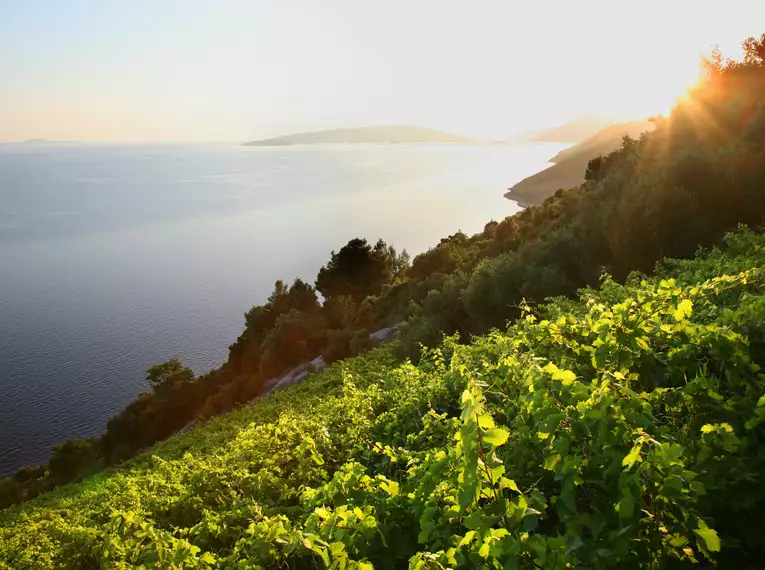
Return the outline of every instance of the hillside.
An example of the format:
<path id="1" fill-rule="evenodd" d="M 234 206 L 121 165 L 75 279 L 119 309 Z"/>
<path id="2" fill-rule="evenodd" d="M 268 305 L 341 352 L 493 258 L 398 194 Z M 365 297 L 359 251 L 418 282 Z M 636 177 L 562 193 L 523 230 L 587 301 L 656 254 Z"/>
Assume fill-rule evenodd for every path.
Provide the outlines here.
<path id="1" fill-rule="evenodd" d="M 287 135 L 263 140 L 244 143 L 245 146 L 278 146 L 304 144 L 354 143 L 466 143 L 471 141 L 466 138 L 442 131 L 414 126 L 369 126 L 356 128 L 343 128 Z"/>
<path id="2" fill-rule="evenodd" d="M 727 569 L 762 559 L 763 492 L 758 476 L 765 467 L 765 382 L 759 371 L 764 364 L 765 236 L 741 231 L 728 239 L 728 247 L 691 261 L 665 261 L 655 277 L 621 286 L 607 279 L 599 290 L 586 290 L 578 301 L 563 300 L 537 307 L 505 332 L 477 338 L 464 347 L 449 338 L 417 364 L 397 364 L 389 349 L 380 349 L 337 365 L 301 384 L 168 440 L 121 467 L 0 513 L 0 563 L 12 568 L 160 567 L 165 568 L 493 568 L 628 568 L 714 562 Z"/>
<path id="3" fill-rule="evenodd" d="M 602 117 L 581 117 L 550 129 L 541 129 L 522 133 L 513 138 L 513 141 L 522 142 L 543 142 L 566 143 L 578 143 L 593 135 L 612 124 L 612 122 Z"/>
<path id="4" fill-rule="evenodd" d="M 604 155 L 618 149 L 624 136 L 639 138 L 643 133 L 653 131 L 654 125 L 650 120 L 639 120 L 630 122 L 611 125 L 603 129 L 579 143 L 561 151 L 549 160 L 556 165 L 579 157 L 586 157 L 590 159 L 598 155 Z"/>
<path id="5" fill-rule="evenodd" d="M 313 283 L 278 281 L 268 301 L 247 311 L 244 328 L 221 368 L 196 378 L 176 360 L 152 366 L 146 376 L 152 386 L 110 422 L 102 438 L 61 443 L 46 466 L 24 468 L 0 482 L 0 506 L 23 503 L 0 512 L 0 568 L 184 567 L 397 568 L 612 568 L 759 567 L 765 546 L 759 538 L 765 495 L 759 480 L 765 462 L 764 287 L 765 237 L 743 229 L 722 239 L 738 226 L 760 227 L 765 216 L 765 36 L 745 42 L 745 61 L 707 61 L 707 75 L 654 131 L 590 162 L 585 182 L 469 236 L 456 232 L 413 260 L 380 240 L 374 245 L 358 237 L 332 253 Z M 253 402 L 284 373 L 316 357 L 337 364 L 291 388 Z M 370 332 L 401 322 L 396 342 L 369 353 Z"/>
<path id="6" fill-rule="evenodd" d="M 526 206 L 540 203 L 560 189 L 566 189 L 578 186 L 585 182 L 585 172 L 589 161 L 599 155 L 607 154 L 617 149 L 625 135 L 636 139 L 644 132 L 652 130 L 653 124 L 647 121 L 635 121 L 633 122 L 608 126 L 577 144 L 562 151 L 550 159 L 553 166 L 524 179 L 510 188 L 504 196 Z"/>

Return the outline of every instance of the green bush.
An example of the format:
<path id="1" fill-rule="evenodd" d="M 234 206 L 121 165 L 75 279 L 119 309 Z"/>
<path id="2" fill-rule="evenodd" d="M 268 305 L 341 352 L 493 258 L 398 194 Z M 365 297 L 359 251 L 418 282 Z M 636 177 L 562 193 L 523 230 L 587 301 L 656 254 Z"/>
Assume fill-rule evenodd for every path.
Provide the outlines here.
<path id="1" fill-rule="evenodd" d="M 92 467 L 96 459 L 96 453 L 91 442 L 79 439 L 71 439 L 54 447 L 54 449 L 48 464 L 48 468 L 52 479 L 63 482 L 71 481 L 85 470 Z"/>

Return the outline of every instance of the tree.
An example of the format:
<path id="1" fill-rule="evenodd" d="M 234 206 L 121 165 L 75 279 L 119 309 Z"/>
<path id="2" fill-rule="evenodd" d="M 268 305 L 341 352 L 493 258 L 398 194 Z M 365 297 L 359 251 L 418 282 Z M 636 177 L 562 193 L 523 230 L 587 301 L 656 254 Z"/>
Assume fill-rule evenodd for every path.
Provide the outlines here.
<path id="1" fill-rule="evenodd" d="M 279 316 L 285 314 L 294 309 L 303 312 L 309 312 L 317 310 L 319 306 L 318 298 L 314 287 L 300 279 L 295 279 L 291 286 L 287 286 L 285 282 L 281 280 L 275 282 L 273 291 L 267 300 L 266 304 L 252 307 L 245 315 L 245 329 L 233 344 L 229 348 L 229 365 L 236 371 L 251 371 L 259 369 L 262 350 L 262 343 L 274 326 Z"/>
<path id="2" fill-rule="evenodd" d="M 154 412 L 158 398 L 154 392 L 142 392 L 127 406 L 111 419 L 107 423 L 106 433 L 101 437 L 100 448 L 104 457 L 109 464 L 131 457 L 139 450 L 156 441 L 155 422 L 156 415 Z M 167 417 L 168 413 L 162 416 Z"/>
<path id="3" fill-rule="evenodd" d="M 268 378 L 279 374 L 290 367 L 297 365 L 318 355 L 326 344 L 326 329 L 324 320 L 318 312 L 302 313 L 294 309 L 288 313 L 281 315 L 277 320 L 273 328 L 264 340 L 261 347 L 261 354 L 260 371 L 263 378 Z"/>
<path id="4" fill-rule="evenodd" d="M 762 34 L 759 39 L 752 37 L 749 38 L 744 41 L 742 46 L 744 51 L 744 64 L 750 66 L 762 66 L 765 61 L 765 34 Z"/>
<path id="5" fill-rule="evenodd" d="M 293 309 L 301 311 L 306 311 L 318 307 L 318 301 L 314 287 L 300 279 L 296 278 L 291 286 L 287 286 L 282 280 L 275 281 L 274 290 L 269 297 L 265 308 L 273 313 L 277 316 L 288 312 Z"/>
<path id="6" fill-rule="evenodd" d="M 415 257 L 408 272 L 410 278 L 423 279 L 437 273 L 451 273 L 470 263 L 471 252 L 468 246 L 468 238 L 464 233 L 459 232 L 447 238 L 442 238 L 437 246 Z"/>
<path id="7" fill-rule="evenodd" d="M 595 181 L 599 179 L 601 172 L 601 168 L 603 165 L 603 156 L 597 156 L 589 161 L 587 167 L 584 177 L 585 181 Z"/>
<path id="8" fill-rule="evenodd" d="M 392 245 L 388 247 L 388 254 L 392 267 L 392 272 L 395 277 L 400 277 L 404 276 L 411 265 L 411 257 L 405 248 L 399 255 Z"/>
<path id="9" fill-rule="evenodd" d="M 302 312 L 306 312 L 314 310 L 319 306 L 315 288 L 309 284 L 298 278 L 294 280 L 288 291 L 286 301 L 286 305 L 283 310 L 279 311 L 281 315 L 294 309 Z"/>
<path id="10" fill-rule="evenodd" d="M 365 330 L 339 329 L 341 330 L 330 330 L 327 335 L 328 339 L 326 349 L 323 354 L 324 361 L 328 364 L 357 354 L 372 347 L 373 344 Z"/>
<path id="11" fill-rule="evenodd" d="M 703 75 L 712 76 L 720 74 L 727 64 L 720 49 L 716 46 L 712 51 L 710 57 L 702 57 L 701 66 L 701 71 Z"/>
<path id="12" fill-rule="evenodd" d="M 274 285 L 274 290 L 267 300 L 267 305 L 272 308 L 278 308 L 283 303 L 287 296 L 289 292 L 289 287 L 281 280 L 277 280 Z"/>
<path id="13" fill-rule="evenodd" d="M 163 363 L 154 365 L 148 369 L 146 378 L 156 393 L 161 394 L 165 394 L 183 385 L 193 381 L 194 376 L 191 368 L 183 367 L 179 359 L 171 359 Z"/>
<path id="14" fill-rule="evenodd" d="M 326 299 L 323 308 L 323 313 L 328 329 L 343 329 L 351 327 L 355 322 L 358 309 L 358 305 L 350 296 L 344 295 L 340 295 Z"/>
<path id="15" fill-rule="evenodd" d="M 383 285 L 391 281 L 394 270 L 394 263 L 391 259 L 389 248 L 383 240 L 379 240 L 373 249 L 365 239 L 357 238 L 350 241 L 338 252 L 332 251 L 329 263 L 321 268 L 316 279 L 316 288 L 325 298 L 329 298 L 340 295 L 349 295 L 357 302 L 363 300 L 366 296 L 379 294 Z"/>

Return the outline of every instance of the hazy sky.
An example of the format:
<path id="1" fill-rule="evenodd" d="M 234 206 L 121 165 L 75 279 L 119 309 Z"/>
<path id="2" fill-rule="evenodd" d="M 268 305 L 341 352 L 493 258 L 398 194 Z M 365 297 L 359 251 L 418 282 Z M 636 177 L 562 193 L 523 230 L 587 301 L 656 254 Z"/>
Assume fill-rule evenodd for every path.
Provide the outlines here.
<path id="1" fill-rule="evenodd" d="M 416 124 L 476 136 L 505 137 L 522 130 L 557 124 L 585 113 L 639 117 L 664 110 L 697 73 L 699 55 L 715 43 L 730 51 L 747 36 L 765 32 L 765 0 L 628 0 L 581 1 L 435 0 L 0 0 L 0 141 L 33 138 L 128 141 L 181 140 L 243 140 L 303 130 L 371 124 Z"/>

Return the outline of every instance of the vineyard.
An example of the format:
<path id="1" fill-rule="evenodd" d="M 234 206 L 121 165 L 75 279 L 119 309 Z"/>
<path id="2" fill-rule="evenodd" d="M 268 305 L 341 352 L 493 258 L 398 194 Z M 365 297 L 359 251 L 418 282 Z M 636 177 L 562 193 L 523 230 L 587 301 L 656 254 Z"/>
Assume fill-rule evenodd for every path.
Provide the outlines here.
<path id="1" fill-rule="evenodd" d="M 397 362 L 388 346 L 339 363 L 301 384 L 171 438 L 122 466 L 0 512 L 0 568 L 508 568 L 620 568 L 753 567 L 765 554 L 762 540 L 765 460 L 765 384 L 760 368 L 765 357 L 765 236 L 743 229 L 728 236 L 726 248 L 705 252 L 693 260 L 665 260 L 653 277 L 634 275 L 622 286 L 604 276 L 600 289 L 583 291 L 578 301 L 559 299 L 530 309 L 506 332 L 494 332 L 465 346 L 450 337 L 415 364 Z"/>

